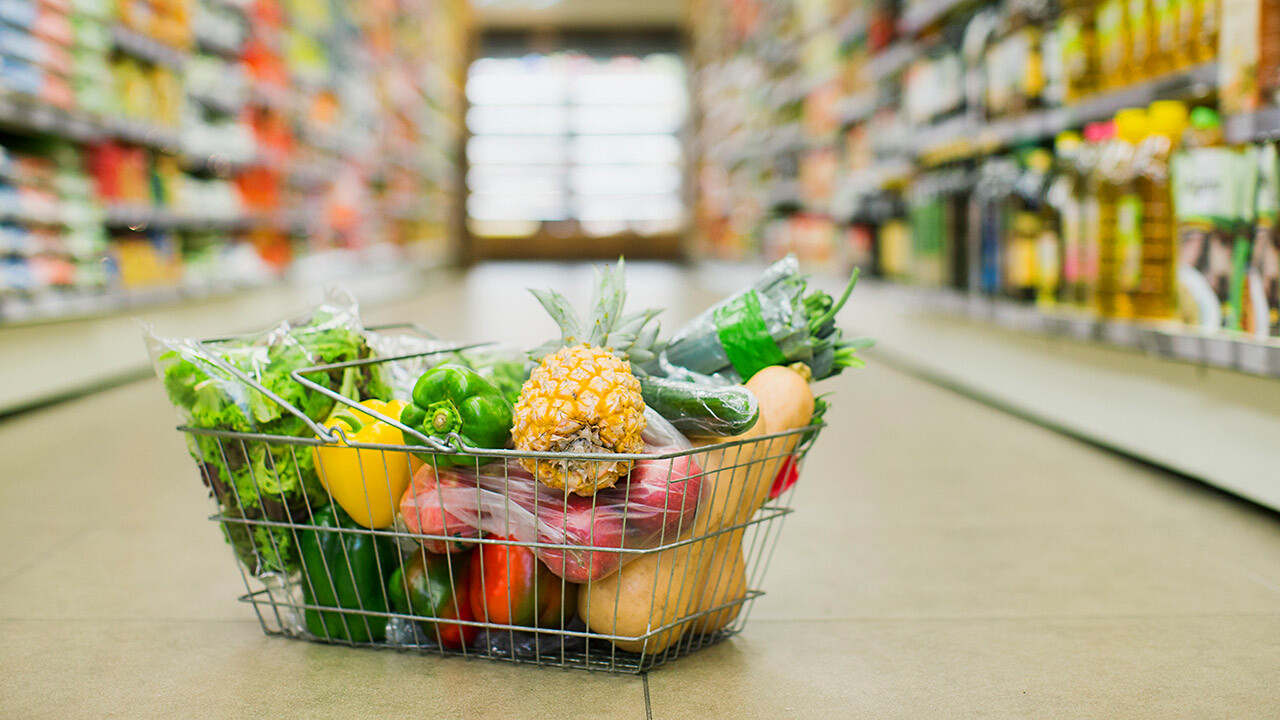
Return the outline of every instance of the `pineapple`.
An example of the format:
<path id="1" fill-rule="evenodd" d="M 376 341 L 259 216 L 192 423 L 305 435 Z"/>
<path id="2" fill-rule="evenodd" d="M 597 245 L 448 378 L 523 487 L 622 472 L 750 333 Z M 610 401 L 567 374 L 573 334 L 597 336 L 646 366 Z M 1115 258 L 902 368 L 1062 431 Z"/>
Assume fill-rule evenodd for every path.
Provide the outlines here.
<path id="1" fill-rule="evenodd" d="M 590 316 L 580 321 L 567 299 L 555 291 L 531 291 L 561 328 L 561 336 L 530 353 L 539 363 L 521 389 L 514 416 L 513 440 L 518 450 L 601 454 L 601 459 L 521 459 L 521 464 L 544 484 L 586 497 L 611 486 L 631 471 L 631 460 L 608 461 L 608 454 L 642 452 L 642 434 L 647 424 L 640 384 L 629 362 L 645 363 L 654 357 L 659 325 L 651 322 L 657 314 L 653 309 L 625 316 L 621 313 L 625 302 L 624 264 L 621 259 L 615 269 L 597 270 L 597 283 Z"/>

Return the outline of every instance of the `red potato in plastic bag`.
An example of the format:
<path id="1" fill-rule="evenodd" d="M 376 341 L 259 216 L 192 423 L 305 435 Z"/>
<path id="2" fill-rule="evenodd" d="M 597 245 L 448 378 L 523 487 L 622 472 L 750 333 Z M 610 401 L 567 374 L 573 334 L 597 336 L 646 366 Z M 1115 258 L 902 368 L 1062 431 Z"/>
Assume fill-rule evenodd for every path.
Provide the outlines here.
<path id="1" fill-rule="evenodd" d="M 410 486 L 400 500 L 400 512 L 409 531 L 415 533 L 455 537 L 461 541 L 449 541 L 425 538 L 419 540 L 428 552 L 439 554 L 458 552 L 468 549 L 471 545 L 464 540 L 479 538 L 480 531 L 447 511 L 441 504 L 439 494 L 434 492 L 441 482 L 446 486 L 464 486 L 464 480 L 456 475 L 446 472 L 442 480 L 437 479 L 435 468 L 424 464 L 415 474 Z"/>
<path id="2" fill-rule="evenodd" d="M 401 511 L 411 532 L 466 538 L 478 537 L 481 532 L 510 537 L 523 542 L 538 542 L 566 546 L 589 546 L 601 549 L 533 548 L 536 555 L 557 575 L 571 582 L 580 583 L 608 577 L 636 554 L 612 552 L 608 548 L 648 549 L 675 539 L 683 529 L 690 527 L 698 507 L 702 470 L 690 456 L 636 461 L 626 482 L 584 498 L 542 485 L 513 460 L 493 463 L 479 468 L 454 468 L 437 473 L 430 467 L 421 468 L 401 501 Z M 646 451 L 654 455 L 688 448 L 687 440 L 660 418 L 646 432 Z M 428 548 L 460 550 L 457 542 L 440 539 L 423 539 Z"/>

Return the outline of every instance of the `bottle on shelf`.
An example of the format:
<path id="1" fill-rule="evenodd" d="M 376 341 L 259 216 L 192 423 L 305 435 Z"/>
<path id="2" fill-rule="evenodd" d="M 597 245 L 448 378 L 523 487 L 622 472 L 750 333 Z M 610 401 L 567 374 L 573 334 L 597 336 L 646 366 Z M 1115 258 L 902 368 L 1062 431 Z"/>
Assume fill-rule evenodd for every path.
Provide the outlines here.
<path id="1" fill-rule="evenodd" d="M 1104 225 L 1099 248 L 1099 266 L 1096 301 L 1097 310 L 1102 317 L 1133 317 L 1131 294 L 1136 286 L 1141 265 L 1143 201 L 1136 183 L 1135 158 L 1137 146 L 1147 134 L 1147 118 L 1145 109 L 1129 108 L 1117 112 L 1115 119 L 1116 134 L 1101 154 L 1098 170 L 1101 180 L 1099 187 L 1103 206 L 1112 210 L 1113 218 L 1109 228 Z"/>
<path id="2" fill-rule="evenodd" d="M 1216 59 L 1218 55 L 1218 34 L 1219 28 L 1220 0 L 1187 0 L 1191 6 L 1191 22 L 1190 31 L 1187 37 L 1191 53 L 1197 62 L 1210 62 Z"/>
<path id="3" fill-rule="evenodd" d="M 1183 136 L 1182 149 L 1174 155 L 1171 165 L 1178 238 L 1178 314 L 1182 321 L 1209 330 L 1235 327 L 1239 318 L 1231 306 L 1233 267 L 1236 255 L 1236 238 L 1241 209 L 1240 197 L 1256 167 L 1245 161 L 1242 154 L 1224 146 L 1221 121 L 1216 111 L 1206 107 L 1197 107 L 1190 114 L 1189 125 Z"/>
<path id="4" fill-rule="evenodd" d="M 1113 89 L 1126 86 L 1132 81 L 1130 74 L 1131 66 L 1129 61 L 1131 42 L 1127 20 L 1128 8 L 1128 0 L 1103 0 L 1097 5 L 1095 24 L 1097 41 L 1099 90 Z"/>
<path id="5" fill-rule="evenodd" d="M 1277 232 L 1277 221 L 1280 216 L 1280 172 L 1276 142 L 1267 142 L 1260 146 L 1256 154 L 1258 166 L 1254 205 L 1254 222 L 1250 266 L 1245 291 L 1245 300 L 1242 316 L 1242 329 L 1258 337 L 1280 334 L 1280 236 Z"/>
<path id="6" fill-rule="evenodd" d="M 1003 242 L 1003 267 L 1004 294 L 1016 300 L 1031 301 L 1037 296 L 1038 259 L 1037 244 L 1040 233 L 1040 218 L 1039 214 L 1043 176 L 1039 171 L 1043 166 L 1033 156 L 1034 150 L 1026 150 L 1017 155 L 1016 173 L 1008 205 L 1008 226 Z"/>
<path id="7" fill-rule="evenodd" d="M 1155 101 L 1149 107 L 1147 113 L 1147 133 L 1138 148 L 1135 160 L 1137 186 L 1142 203 L 1140 258 L 1136 277 L 1126 278 L 1121 287 L 1127 288 L 1135 317 L 1143 319 L 1169 319 L 1175 315 L 1177 298 L 1176 285 L 1176 233 L 1170 177 L 1170 159 L 1188 123 L 1188 111 L 1185 104 L 1177 101 Z"/>
<path id="8" fill-rule="evenodd" d="M 1005 272 L 1008 265 L 1005 249 L 1005 240 L 1010 230 L 1010 199 L 1019 169 L 1010 157 L 997 156 L 986 159 L 979 169 L 979 177 L 974 193 L 978 211 L 978 288 L 984 295 L 1000 295 L 1008 285 Z"/>
<path id="9" fill-rule="evenodd" d="M 1254 202 L 1253 256 L 1251 263 L 1252 271 L 1249 275 L 1251 295 L 1257 301 L 1257 312 L 1253 316 L 1253 333 L 1259 336 L 1280 336 L 1280 235 L 1275 226 L 1280 217 L 1280 171 L 1275 142 L 1266 142 L 1258 152 L 1258 177 L 1257 198 Z"/>
<path id="10" fill-rule="evenodd" d="M 1057 233 L 1059 238 L 1060 256 L 1057 264 L 1060 270 L 1060 280 L 1057 301 L 1066 304 L 1078 304 L 1081 293 L 1080 282 L 1080 265 L 1083 241 L 1083 204 L 1084 182 L 1079 170 L 1083 152 L 1083 140 L 1077 132 L 1063 131 L 1054 140 L 1054 174 L 1046 195 L 1046 200 L 1056 214 L 1058 220 Z"/>
<path id="11" fill-rule="evenodd" d="M 1045 307 L 1055 305 L 1062 283 L 1062 240 L 1060 232 L 1061 222 L 1057 206 L 1051 201 L 1054 165 L 1053 154 L 1047 148 L 1034 148 L 1025 157 L 1024 186 L 1027 193 L 1033 197 L 1037 218 L 1037 234 L 1035 240 L 1035 299 L 1037 304 Z"/>
<path id="12" fill-rule="evenodd" d="M 1112 195 L 1104 191 L 1103 177 L 1099 170 L 1103 155 L 1114 138 L 1116 130 L 1114 121 L 1100 121 L 1085 125 L 1084 131 L 1085 144 L 1079 165 L 1084 179 L 1082 250 L 1079 276 L 1080 304 L 1091 309 L 1096 308 L 1100 267 L 1101 248 L 1104 242 L 1110 242 L 1115 222 L 1115 201 Z"/>
<path id="13" fill-rule="evenodd" d="M 1137 82 L 1159 72 L 1155 50 L 1155 27 L 1152 21 L 1152 0 L 1127 0 L 1126 15 L 1129 41 L 1128 48 L 1128 76 L 1129 82 Z"/>
<path id="14" fill-rule="evenodd" d="M 1098 86 L 1098 68 L 1096 22 L 1097 9 L 1094 0 L 1063 0 L 1061 13 L 1055 30 L 1061 52 L 1065 84 L 1065 102 L 1075 102 L 1094 92 Z"/>
<path id="15" fill-rule="evenodd" d="M 1180 14 L 1181 6 L 1190 0 L 1151 0 L 1150 8 L 1151 12 L 1150 20 L 1152 28 L 1151 37 L 1151 60 L 1152 74 L 1157 75 L 1185 68 L 1193 63 L 1194 59 L 1189 52 L 1189 48 L 1180 31 Z"/>

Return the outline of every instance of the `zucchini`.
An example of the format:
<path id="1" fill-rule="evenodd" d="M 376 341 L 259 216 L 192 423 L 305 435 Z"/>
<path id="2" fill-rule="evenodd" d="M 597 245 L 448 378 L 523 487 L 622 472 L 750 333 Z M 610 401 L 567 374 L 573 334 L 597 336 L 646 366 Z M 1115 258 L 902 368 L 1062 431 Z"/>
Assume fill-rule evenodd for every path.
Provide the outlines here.
<path id="1" fill-rule="evenodd" d="M 684 381 L 648 376 L 639 376 L 644 402 L 664 417 L 677 429 L 686 434 L 701 436 L 732 436 L 740 434 L 754 426 L 759 416 L 758 400 L 748 389 L 739 385 L 712 387 Z"/>

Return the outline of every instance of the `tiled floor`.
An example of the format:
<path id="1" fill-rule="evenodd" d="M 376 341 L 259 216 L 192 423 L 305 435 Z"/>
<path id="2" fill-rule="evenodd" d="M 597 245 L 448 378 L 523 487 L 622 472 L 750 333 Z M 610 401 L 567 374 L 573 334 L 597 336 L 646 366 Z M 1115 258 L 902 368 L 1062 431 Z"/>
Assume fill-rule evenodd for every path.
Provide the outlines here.
<path id="1" fill-rule="evenodd" d="M 0 717 L 646 717 L 1122 717 L 1277 717 L 1280 711 L 1280 522 L 1275 517 L 997 412 L 875 363 L 827 383 L 837 395 L 829 429 L 812 454 L 758 603 L 742 636 L 636 678 L 318 646 L 264 637 L 250 609 L 234 601 L 243 585 L 215 526 L 204 520 L 211 509 L 173 425 L 175 416 L 154 381 L 127 386 L 0 423 Z M 368 313 L 372 320 L 410 319 L 464 340 L 500 336 L 526 345 L 552 329 L 522 287 L 547 284 L 581 296 L 590 273 L 572 266 L 497 266 L 445 284 L 433 293 Z M 673 270 L 638 265 L 632 272 L 634 301 L 695 309 L 710 301 Z"/>

